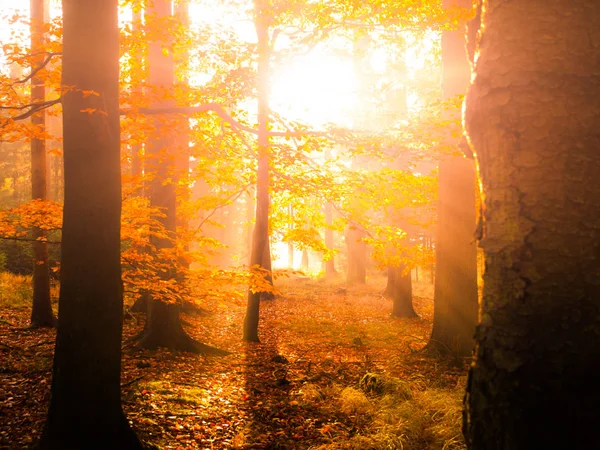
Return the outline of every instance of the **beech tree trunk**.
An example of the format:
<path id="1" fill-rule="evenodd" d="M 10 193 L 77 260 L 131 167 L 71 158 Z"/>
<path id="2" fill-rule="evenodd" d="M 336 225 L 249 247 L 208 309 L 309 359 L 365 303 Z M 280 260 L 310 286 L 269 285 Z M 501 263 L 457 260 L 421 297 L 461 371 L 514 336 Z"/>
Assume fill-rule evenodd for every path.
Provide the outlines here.
<path id="1" fill-rule="evenodd" d="M 30 322 L 32 327 L 51 327 L 55 325 L 55 320 L 51 305 L 50 288 L 49 260 L 48 255 L 47 232 L 39 228 L 33 228 L 32 237 L 37 240 L 33 245 L 33 298 Z M 47 200 L 47 182 L 46 141 L 44 137 L 31 139 L 31 168 L 32 200 Z M 40 53 L 32 61 L 32 71 L 41 66 L 45 58 L 43 53 L 45 37 L 44 29 L 45 15 L 45 0 L 30 0 L 31 29 L 31 43 L 32 53 Z M 31 103 L 37 103 L 45 101 L 45 89 L 44 80 L 38 75 L 31 77 Z M 44 109 L 31 117 L 32 125 L 38 128 L 40 134 L 45 132 L 46 124 Z"/>
<path id="2" fill-rule="evenodd" d="M 411 271 L 409 270 L 404 274 L 405 266 L 402 265 L 398 267 L 390 268 L 393 273 L 392 282 L 388 284 L 390 290 L 388 295 L 392 297 L 393 303 L 392 316 L 404 318 L 419 318 L 418 314 L 414 310 L 412 299 L 412 286 Z"/>
<path id="3" fill-rule="evenodd" d="M 470 356 L 474 344 L 473 337 L 477 320 L 478 302 L 477 279 L 477 249 L 474 235 L 476 227 L 476 187 L 474 161 L 461 155 L 447 155 L 441 160 L 439 166 L 438 219 L 436 237 L 436 272 L 434 290 L 434 318 L 432 332 L 428 348 L 442 354 L 451 354 L 457 356 Z M 449 99 L 465 93 L 469 82 L 470 71 L 465 46 L 465 30 L 464 26 L 454 31 L 442 31 L 443 98 Z M 444 7 L 454 6 L 471 7 L 471 0 L 444 0 Z M 458 149 L 459 139 L 451 138 L 446 142 Z"/>
<path id="4" fill-rule="evenodd" d="M 167 233 L 171 234 L 171 239 L 151 238 L 156 250 L 173 248 L 177 223 L 177 204 L 174 173 L 177 158 L 172 158 L 176 143 L 176 138 L 159 117 L 154 117 L 154 125 L 157 131 L 157 136 L 149 139 L 146 145 L 147 157 L 145 161 L 146 170 L 154 172 L 150 185 L 150 205 L 160 207 L 165 216 L 159 218 Z M 195 341 L 187 335 L 180 322 L 180 304 L 166 304 L 161 298 L 149 298 L 147 304 L 147 319 L 144 331 L 138 336 L 139 340 L 138 345 L 143 348 L 151 348 L 164 347 L 171 350 L 205 353 L 225 353 Z M 174 63 L 171 52 L 165 56 L 162 48 L 170 46 L 168 42 L 155 41 L 150 43 L 149 58 L 149 83 L 156 86 L 172 87 L 174 79 Z M 169 17 L 172 12 L 171 0 L 154 0 L 151 12 L 158 18 Z M 160 274 L 165 280 L 180 276 L 176 267 L 169 270 L 163 270 Z M 155 105 L 160 107 L 171 106 L 168 102 L 162 102 Z"/>
<path id="5" fill-rule="evenodd" d="M 582 450 L 598 448 L 597 422 L 600 388 L 597 377 L 600 372 L 600 131 L 600 8 L 595 0 L 550 0 L 542 2 L 487 0 L 484 5 L 473 84 L 468 94 L 465 120 L 472 147 L 476 154 L 483 191 L 483 236 L 480 243 L 485 255 L 483 299 L 476 337 L 475 361 L 471 367 L 465 401 L 465 434 L 470 449 L 559 449 Z"/>
<path id="6" fill-rule="evenodd" d="M 63 450 L 78 449 L 142 449 L 122 410 L 120 395 L 120 371 L 123 304 L 120 265 L 120 216 L 121 208 L 120 133 L 118 104 L 119 58 L 118 0 L 63 1 L 63 5 L 64 30 L 63 35 L 63 85 L 76 87 L 63 93 L 64 158 L 65 162 L 65 198 L 63 224 L 59 316 L 49 412 L 40 444 L 41 449 Z M 99 96 L 83 96 L 82 91 L 95 91 Z M 96 114 L 81 113 L 86 108 L 97 110 Z"/>
<path id="7" fill-rule="evenodd" d="M 366 266 L 367 252 L 366 243 L 361 239 L 365 236 L 363 232 L 355 228 L 350 227 L 346 233 L 346 241 L 348 256 L 347 283 L 351 285 L 354 284 L 364 284 L 366 281 Z"/>
<path id="8" fill-rule="evenodd" d="M 250 267 L 258 267 L 270 271 L 271 265 L 268 224 L 269 216 L 269 138 L 267 133 L 269 112 L 269 64 L 270 58 L 269 27 L 268 18 L 270 13 L 267 9 L 268 5 L 268 0 L 255 0 L 255 25 L 258 41 L 258 166 L 256 194 L 256 213 L 250 261 Z M 259 342 L 258 332 L 260 300 L 263 293 L 259 291 L 254 292 L 249 288 L 246 313 L 244 320 L 243 341 Z M 272 277 L 269 281 L 272 285 Z M 271 297 L 267 293 L 266 297 Z"/>

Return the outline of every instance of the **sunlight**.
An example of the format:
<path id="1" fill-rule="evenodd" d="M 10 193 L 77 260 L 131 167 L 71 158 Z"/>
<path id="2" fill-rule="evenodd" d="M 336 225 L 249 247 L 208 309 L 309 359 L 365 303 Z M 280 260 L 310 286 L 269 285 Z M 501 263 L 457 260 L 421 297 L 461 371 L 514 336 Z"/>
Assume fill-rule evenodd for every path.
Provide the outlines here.
<path id="1" fill-rule="evenodd" d="M 351 59 L 328 55 L 323 53 L 313 53 L 305 56 L 296 58 L 294 62 L 273 73 L 271 95 L 273 108 L 293 120 L 299 120 L 317 127 L 322 126 L 327 123 L 334 123 L 339 126 L 351 126 L 352 112 L 358 102 L 357 95 L 356 80 Z"/>

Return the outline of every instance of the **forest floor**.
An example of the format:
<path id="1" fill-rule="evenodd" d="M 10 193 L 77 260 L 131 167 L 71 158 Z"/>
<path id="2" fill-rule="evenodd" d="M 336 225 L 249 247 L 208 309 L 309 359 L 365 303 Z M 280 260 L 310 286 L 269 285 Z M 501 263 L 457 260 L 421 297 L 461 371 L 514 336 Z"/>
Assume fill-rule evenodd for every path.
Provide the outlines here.
<path id="1" fill-rule="evenodd" d="M 420 351 L 429 337 L 433 312 L 429 282 L 416 283 L 414 305 L 421 319 L 399 319 L 390 317 L 391 302 L 380 295 L 384 280 L 380 277 L 363 286 L 345 288 L 341 282 L 301 278 L 277 281 L 281 293 L 276 299 L 261 303 L 260 344 L 241 342 L 241 327 L 245 306 L 240 300 L 215 306 L 209 315 L 184 316 L 186 330 L 200 341 L 231 352 L 225 357 L 203 356 L 165 351 L 143 351 L 124 345 L 122 387 L 124 409 L 136 432 L 149 448 L 168 449 L 401 449 L 410 450 L 433 449 L 453 450 L 465 448 L 461 433 L 461 407 L 466 371 L 464 360 L 435 358 Z M 27 329 L 29 309 L 28 303 L 0 299 L 0 449 L 28 449 L 41 433 L 49 400 L 54 331 Z M 143 327 L 143 315 L 125 321 L 125 336 L 132 336 Z"/>

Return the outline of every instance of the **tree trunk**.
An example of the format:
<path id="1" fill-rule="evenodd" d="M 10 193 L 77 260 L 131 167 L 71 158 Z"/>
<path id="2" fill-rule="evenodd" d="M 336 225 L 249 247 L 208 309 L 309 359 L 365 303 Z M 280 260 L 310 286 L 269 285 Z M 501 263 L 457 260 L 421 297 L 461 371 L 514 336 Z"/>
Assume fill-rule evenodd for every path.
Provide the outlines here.
<path id="1" fill-rule="evenodd" d="M 477 321 L 478 302 L 477 281 L 477 252 L 474 234 L 476 226 L 475 211 L 475 173 L 474 162 L 461 155 L 449 155 L 443 157 L 439 165 L 438 221 L 436 241 L 436 272 L 434 288 L 434 321 L 428 348 L 442 354 L 452 354 L 456 356 L 467 356 L 471 354 L 474 342 L 473 335 Z M 464 27 L 460 27 L 458 31 L 443 31 L 442 39 L 443 91 L 444 98 L 449 99 L 464 94 L 469 82 L 469 66 L 465 48 Z M 444 7 L 455 5 L 470 8 L 472 4 L 471 0 L 444 0 Z M 459 141 L 455 138 L 448 138 L 447 144 L 458 148 Z"/>
<path id="2" fill-rule="evenodd" d="M 182 326 L 180 318 L 180 305 L 166 303 L 162 301 L 154 301 L 149 303 L 148 320 L 146 331 L 142 336 L 139 343 L 140 347 L 148 349 L 155 349 L 162 347 L 195 353 L 219 355 L 226 355 L 228 352 L 200 343 L 189 336 L 185 331 Z"/>
<path id="3" fill-rule="evenodd" d="M 386 286 L 383 291 L 382 294 L 384 296 L 391 296 L 393 291 L 393 287 L 395 282 L 396 270 L 396 268 L 392 266 L 388 266 L 387 269 L 387 281 Z"/>
<path id="4" fill-rule="evenodd" d="M 305 248 L 302 252 L 301 263 L 301 268 L 306 271 L 308 270 L 309 266 L 309 259 L 308 252 Z"/>
<path id="5" fill-rule="evenodd" d="M 139 143 L 131 145 L 131 174 L 134 182 L 140 182 L 139 189 L 135 191 L 137 196 L 143 195 L 143 183 L 142 179 L 143 169 L 143 164 L 141 156 L 143 149 L 143 145 Z M 142 9 L 140 8 L 132 11 L 132 28 L 134 33 L 140 33 L 142 28 Z M 142 60 L 143 55 L 139 48 L 136 47 L 132 52 L 131 57 Z M 143 82 L 142 78 L 135 77 L 135 85 L 132 79 L 132 88 L 136 90 L 141 90 L 139 83 Z"/>
<path id="6" fill-rule="evenodd" d="M 482 20 L 473 84 L 468 93 L 465 121 L 472 146 L 477 158 L 483 191 L 483 235 L 480 243 L 485 255 L 484 289 L 479 325 L 476 334 L 475 360 L 470 371 L 466 397 L 465 432 L 470 449 L 561 449 L 580 450 L 598 448 L 597 423 L 600 388 L 597 378 L 600 371 L 600 151 L 600 50 L 600 10 L 595 0 L 556 0 L 541 2 L 487 0 Z"/>
<path id="7" fill-rule="evenodd" d="M 366 243 L 361 239 L 365 236 L 363 232 L 351 226 L 346 233 L 346 240 L 348 256 L 348 261 L 347 282 L 349 285 L 356 284 L 364 284 L 366 281 L 366 255 L 367 257 Z"/>
<path id="8" fill-rule="evenodd" d="M 175 138 L 171 130 L 167 129 L 160 117 L 154 117 L 154 125 L 158 135 L 146 143 L 147 157 L 145 161 L 146 170 L 154 172 L 150 186 L 150 204 L 161 209 L 165 216 L 159 218 L 166 232 L 170 234 L 171 239 L 151 238 L 156 250 L 173 248 L 177 222 L 176 191 L 175 187 L 176 177 L 173 177 L 175 163 L 172 153 L 175 146 Z M 180 322 L 180 305 L 169 305 L 159 298 L 149 298 L 147 318 L 145 329 L 138 337 L 138 345 L 143 348 L 165 347 L 171 350 L 218 353 L 211 347 L 196 342 L 190 343 L 193 339 L 187 335 Z M 174 64 L 171 51 L 167 57 L 163 53 L 163 49 L 168 43 L 154 41 L 150 43 L 149 58 L 149 83 L 155 86 L 172 87 L 174 78 Z M 151 11 L 158 18 L 171 16 L 171 0 L 155 0 Z M 166 279 L 180 276 L 176 267 L 161 272 L 160 276 Z M 163 101 L 159 106 L 166 106 Z"/>
<path id="9" fill-rule="evenodd" d="M 41 449 L 142 449 L 122 410 L 120 395 L 120 371 L 123 304 L 120 265 L 120 220 L 121 190 L 118 95 L 119 83 L 119 41 L 117 0 L 63 1 L 63 85 L 76 87 L 63 94 L 64 155 L 65 161 L 65 198 L 63 224 L 59 316 L 49 412 L 40 444 Z M 92 90 L 100 96 L 84 96 L 80 90 Z M 98 114 L 81 113 L 87 108 L 97 110 Z"/>
<path id="10" fill-rule="evenodd" d="M 47 231 L 34 227 L 32 237 L 37 240 L 33 245 L 33 298 L 30 322 L 32 327 L 51 327 L 55 325 L 55 320 L 51 305 L 50 288 L 49 260 L 48 256 Z M 31 139 L 31 169 L 32 199 L 46 201 L 47 197 L 47 169 L 45 137 Z M 40 55 L 32 59 L 32 71 L 41 65 L 45 58 L 44 53 L 44 44 L 45 0 L 31 0 L 30 4 L 31 12 L 31 51 Z M 32 77 L 31 84 L 31 103 L 37 103 L 45 101 L 45 89 L 44 80 L 37 75 Z M 31 121 L 33 126 L 38 128 L 38 133 L 44 133 L 46 126 L 44 109 L 32 116 Z"/>
<path id="11" fill-rule="evenodd" d="M 331 203 L 327 202 L 324 207 L 324 216 L 326 225 L 325 232 L 325 245 L 327 248 L 332 250 L 335 247 L 333 230 L 330 228 L 333 222 L 333 208 Z M 330 259 L 324 262 L 324 269 L 326 277 L 331 277 L 337 274 L 335 267 L 334 257 L 331 257 Z"/>
<path id="12" fill-rule="evenodd" d="M 413 307 L 412 296 L 412 282 L 410 269 L 404 274 L 405 266 L 403 265 L 391 269 L 394 274 L 389 295 L 392 297 L 393 303 L 392 316 L 403 318 L 419 318 Z"/>
<path id="13" fill-rule="evenodd" d="M 256 216 L 250 263 L 251 267 L 257 266 L 270 271 L 271 267 L 268 224 L 269 216 L 269 138 L 267 133 L 269 112 L 269 68 L 270 54 L 269 31 L 267 4 L 266 0 L 255 0 L 255 25 L 258 41 L 258 166 L 256 196 Z M 261 292 L 254 292 L 249 288 L 246 315 L 244 321 L 243 340 L 247 341 L 258 342 L 259 307 Z"/>

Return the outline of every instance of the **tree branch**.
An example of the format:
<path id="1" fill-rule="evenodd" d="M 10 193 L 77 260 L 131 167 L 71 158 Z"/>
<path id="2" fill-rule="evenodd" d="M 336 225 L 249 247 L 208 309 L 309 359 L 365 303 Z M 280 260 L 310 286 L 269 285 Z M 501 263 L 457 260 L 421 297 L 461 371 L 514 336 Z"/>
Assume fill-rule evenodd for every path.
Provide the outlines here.
<path id="1" fill-rule="evenodd" d="M 62 241 L 52 241 L 45 239 L 40 239 L 26 238 L 16 237 L 0 236 L 0 239 L 3 240 L 21 241 L 24 242 L 41 242 L 49 244 L 53 244 L 60 245 Z"/>
<path id="2" fill-rule="evenodd" d="M 29 108 L 29 110 L 19 115 L 11 117 L 8 117 L 5 121 L 0 124 L 0 128 L 2 128 L 12 121 L 16 121 L 25 119 L 42 110 L 62 102 L 62 97 L 52 100 L 42 102 L 34 103 L 18 106 L 0 106 L 0 111 L 1 109 L 12 110 L 23 110 Z"/>
<path id="3" fill-rule="evenodd" d="M 45 60 L 39 66 L 33 70 L 32 70 L 30 74 L 24 78 L 20 80 L 16 80 L 12 83 L 17 84 L 23 84 L 27 82 L 33 78 L 40 71 L 49 64 L 53 57 L 57 55 L 61 55 L 63 53 L 45 53 L 49 56 L 46 56 Z"/>
<path id="4" fill-rule="evenodd" d="M 190 114 L 202 112 L 212 111 L 235 128 L 239 130 L 258 135 L 258 130 L 247 126 L 241 123 L 234 118 L 220 105 L 216 103 L 207 103 L 196 106 L 186 107 L 141 108 L 135 110 L 131 109 L 121 110 L 121 114 L 124 115 L 131 113 L 138 112 L 142 114 L 154 115 L 161 114 Z M 313 131 L 309 130 L 303 131 L 274 131 L 268 130 L 268 135 L 272 137 L 290 137 L 317 136 L 327 136 L 331 133 L 324 131 Z"/>

